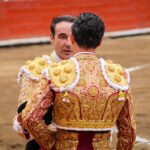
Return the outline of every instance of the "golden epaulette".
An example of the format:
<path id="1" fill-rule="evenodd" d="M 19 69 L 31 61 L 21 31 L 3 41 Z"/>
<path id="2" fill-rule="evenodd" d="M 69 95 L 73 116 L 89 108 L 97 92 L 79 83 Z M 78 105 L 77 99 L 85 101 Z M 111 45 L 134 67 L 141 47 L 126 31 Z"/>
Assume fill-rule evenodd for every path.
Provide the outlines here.
<path id="1" fill-rule="evenodd" d="M 79 76 L 77 72 L 79 71 L 75 70 L 79 67 L 75 64 L 77 64 L 75 59 L 72 58 L 72 59 L 61 61 L 62 62 L 52 64 L 48 67 L 47 72 L 46 74 L 45 72 L 47 78 L 51 80 L 52 86 L 52 88 L 57 90 L 60 91 L 70 90 L 77 84 Z"/>
<path id="2" fill-rule="evenodd" d="M 45 55 L 43 58 L 43 56 L 41 57 L 37 57 L 32 61 L 28 60 L 25 65 L 26 66 L 21 67 L 19 72 L 18 75 L 18 81 L 19 83 L 21 79 L 24 74 L 31 79 L 37 81 L 42 77 L 42 72 L 47 66 L 48 68 L 49 62 L 45 59 Z"/>
<path id="3" fill-rule="evenodd" d="M 129 89 L 129 85 L 130 79 L 128 71 L 119 64 L 116 64 L 111 61 L 110 60 L 106 61 L 105 60 L 101 58 L 101 60 L 100 58 L 102 72 L 105 79 L 108 83 L 108 84 L 114 88 L 124 91 L 128 90 Z"/>
<path id="4" fill-rule="evenodd" d="M 30 72 L 33 76 L 37 77 L 41 77 L 42 71 L 44 69 L 48 66 L 48 62 L 41 57 L 37 57 L 32 61 L 27 61 L 25 66 Z"/>

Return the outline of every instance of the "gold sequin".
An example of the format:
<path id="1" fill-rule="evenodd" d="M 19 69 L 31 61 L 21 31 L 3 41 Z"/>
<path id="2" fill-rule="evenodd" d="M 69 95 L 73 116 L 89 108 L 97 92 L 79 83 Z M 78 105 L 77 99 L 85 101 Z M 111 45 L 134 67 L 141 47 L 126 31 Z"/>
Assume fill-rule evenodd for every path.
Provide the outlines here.
<path id="1" fill-rule="evenodd" d="M 66 91 L 64 95 L 64 97 L 68 97 L 68 95 L 69 95 L 67 91 Z"/>
<path id="2" fill-rule="evenodd" d="M 99 81 L 99 86 L 102 87 L 106 87 L 107 85 L 107 83 L 104 79 Z"/>
<path id="3" fill-rule="evenodd" d="M 26 109 L 26 112 L 30 112 L 31 108 L 32 108 L 31 105 L 28 105 Z"/>
<path id="4" fill-rule="evenodd" d="M 34 64 L 30 64 L 29 66 L 29 70 L 33 70 L 35 67 L 35 65 Z"/>
<path id="5" fill-rule="evenodd" d="M 102 77 L 102 73 L 100 72 L 98 72 L 98 77 Z"/>
<path id="6" fill-rule="evenodd" d="M 53 68 L 58 67 L 58 65 L 59 64 L 55 63 L 50 66 Z"/>
<path id="7" fill-rule="evenodd" d="M 44 66 L 46 65 L 46 62 L 44 60 L 40 60 L 42 61 L 39 61 L 39 65 Z"/>
<path id="8" fill-rule="evenodd" d="M 78 83 L 79 86 L 84 86 L 86 83 L 85 79 L 80 79 Z"/>
<path id="9" fill-rule="evenodd" d="M 67 76 L 61 76 L 59 80 L 61 83 L 65 83 L 67 80 L 68 79 Z"/>
<path id="10" fill-rule="evenodd" d="M 120 76 L 116 75 L 114 78 L 116 82 L 121 82 L 121 80 Z"/>
<path id="11" fill-rule="evenodd" d="M 99 92 L 98 88 L 94 86 L 93 86 L 89 88 L 88 91 L 89 95 L 92 96 L 97 96 Z"/>
<path id="12" fill-rule="evenodd" d="M 88 71 L 93 71 L 94 70 L 94 66 L 92 64 L 88 64 L 86 68 Z"/>
<path id="13" fill-rule="evenodd" d="M 70 73 L 72 70 L 71 66 L 67 65 L 69 66 L 64 67 L 64 70 L 66 73 Z"/>
<path id="14" fill-rule="evenodd" d="M 125 93 L 121 91 L 119 93 L 119 97 L 125 97 Z"/>
<path id="15" fill-rule="evenodd" d="M 124 72 L 120 70 L 119 73 L 119 75 L 123 76 L 124 74 Z"/>
<path id="16" fill-rule="evenodd" d="M 41 68 L 38 67 L 36 70 L 37 74 L 41 74 L 42 71 Z"/>
<path id="17" fill-rule="evenodd" d="M 108 71 L 113 72 L 115 71 L 115 68 L 112 66 L 108 66 Z"/>
<path id="18" fill-rule="evenodd" d="M 53 72 L 55 76 L 56 76 L 60 75 L 61 71 L 60 69 L 55 69 Z"/>

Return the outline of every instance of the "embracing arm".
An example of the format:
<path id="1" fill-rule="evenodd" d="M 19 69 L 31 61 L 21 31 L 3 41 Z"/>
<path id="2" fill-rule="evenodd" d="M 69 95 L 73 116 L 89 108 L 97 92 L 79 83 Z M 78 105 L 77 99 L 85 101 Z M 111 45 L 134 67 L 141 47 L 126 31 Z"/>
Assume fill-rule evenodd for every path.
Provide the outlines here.
<path id="1" fill-rule="evenodd" d="M 25 108 L 22 113 L 22 121 L 24 128 L 26 128 L 34 138 L 39 144 L 40 146 L 46 150 L 50 150 L 54 143 L 54 138 L 52 134 L 46 125 L 43 119 L 44 116 L 48 110 L 48 109 L 51 105 L 52 101 L 51 98 L 52 94 L 49 87 L 47 82 L 45 79 L 41 79 L 37 86 L 36 85 L 35 90 L 31 98 L 31 100 L 29 100 Z"/>
<path id="2" fill-rule="evenodd" d="M 30 135 L 27 130 L 26 130 L 22 127 L 22 123 L 21 114 L 26 105 L 28 100 L 29 100 L 31 96 L 33 91 L 34 91 L 33 82 L 33 81 L 24 74 L 22 77 L 20 84 L 20 92 L 18 104 L 17 112 L 13 120 L 13 129 L 22 137 L 26 139 L 29 139 L 30 137 Z"/>

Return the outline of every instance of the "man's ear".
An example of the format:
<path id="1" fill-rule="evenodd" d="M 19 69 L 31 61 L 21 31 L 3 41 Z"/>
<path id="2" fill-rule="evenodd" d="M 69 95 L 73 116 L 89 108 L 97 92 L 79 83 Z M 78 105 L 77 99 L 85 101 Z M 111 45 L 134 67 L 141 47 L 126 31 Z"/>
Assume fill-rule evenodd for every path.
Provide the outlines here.
<path id="1" fill-rule="evenodd" d="M 52 33 L 50 33 L 50 42 L 53 43 L 54 41 L 54 37 Z"/>

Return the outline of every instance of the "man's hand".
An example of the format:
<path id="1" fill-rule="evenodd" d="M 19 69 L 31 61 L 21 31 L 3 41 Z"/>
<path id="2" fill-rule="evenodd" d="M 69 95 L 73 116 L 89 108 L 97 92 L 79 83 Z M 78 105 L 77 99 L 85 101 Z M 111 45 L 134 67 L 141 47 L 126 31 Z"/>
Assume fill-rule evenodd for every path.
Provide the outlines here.
<path id="1" fill-rule="evenodd" d="M 29 139 L 30 137 L 30 133 L 29 135 L 28 131 L 25 130 L 22 126 L 22 119 L 20 114 L 18 114 L 18 116 L 17 114 L 13 120 L 13 128 L 21 137 L 25 139 Z"/>

